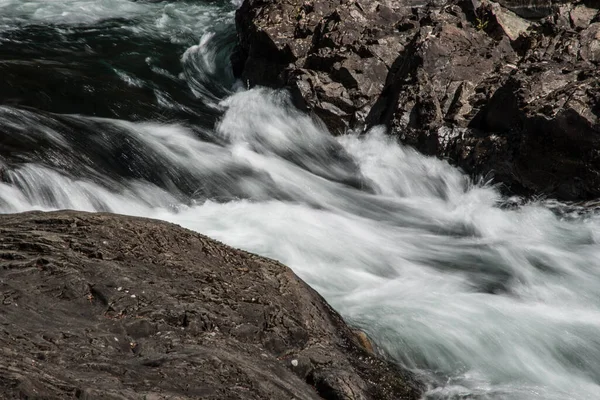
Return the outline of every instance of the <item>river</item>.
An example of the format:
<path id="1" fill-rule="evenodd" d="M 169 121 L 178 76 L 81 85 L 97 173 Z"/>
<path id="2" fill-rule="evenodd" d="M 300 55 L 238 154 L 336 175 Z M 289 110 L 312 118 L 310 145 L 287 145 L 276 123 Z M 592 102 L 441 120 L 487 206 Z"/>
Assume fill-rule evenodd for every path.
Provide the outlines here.
<path id="1" fill-rule="evenodd" d="M 249 90 L 233 78 L 228 60 L 236 41 L 234 22 L 235 2 L 94 0 L 0 0 L 0 213 L 63 209 L 112 212 L 156 218 L 173 222 L 235 246 L 283 261 L 320 293 L 352 324 L 368 332 L 386 356 L 416 373 L 427 385 L 426 399 L 600 399 L 600 213 L 589 208 L 542 199 L 506 198 L 490 183 L 467 176 L 444 161 L 422 155 L 388 137 L 382 128 L 334 137 L 318 122 L 293 108 L 285 92 L 259 88 Z"/>

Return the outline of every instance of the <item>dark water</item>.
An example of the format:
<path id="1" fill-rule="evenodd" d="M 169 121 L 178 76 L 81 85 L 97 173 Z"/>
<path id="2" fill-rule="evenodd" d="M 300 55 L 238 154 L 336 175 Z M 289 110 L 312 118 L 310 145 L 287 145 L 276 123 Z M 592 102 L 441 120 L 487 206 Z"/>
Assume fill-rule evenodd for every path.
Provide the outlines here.
<path id="1" fill-rule="evenodd" d="M 380 129 L 333 138 L 321 124 L 292 108 L 284 92 L 245 88 L 233 79 L 228 60 L 236 40 L 233 24 L 234 4 L 228 2 L 97 0 L 0 0 L 0 212 L 63 209 L 113 212 L 167 219 L 236 246 L 281 260 L 324 295 L 350 322 L 364 329 L 377 341 L 387 356 L 415 371 L 429 384 L 428 399 L 600 399 L 600 215 L 588 207 L 502 197 L 494 187 L 479 184 L 442 161 L 423 156 L 394 142 Z"/>

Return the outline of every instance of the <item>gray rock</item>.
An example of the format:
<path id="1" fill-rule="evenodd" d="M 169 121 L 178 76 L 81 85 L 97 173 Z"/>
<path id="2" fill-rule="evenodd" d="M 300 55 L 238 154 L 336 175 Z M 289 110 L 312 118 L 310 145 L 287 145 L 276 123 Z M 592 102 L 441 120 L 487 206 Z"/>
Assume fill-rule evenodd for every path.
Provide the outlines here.
<path id="1" fill-rule="evenodd" d="M 531 23 L 515 14 L 511 11 L 502 7 L 498 3 L 492 2 L 487 2 L 490 6 L 492 13 L 496 19 L 497 22 L 511 41 L 517 41 L 521 36 L 526 34 L 531 25 Z"/>
<path id="2" fill-rule="evenodd" d="M 588 27 L 591 23 L 591 21 L 595 19 L 598 14 L 598 9 L 588 7 L 584 4 L 580 4 L 575 6 L 570 10 L 569 15 L 573 28 L 578 29 L 584 29 Z"/>
<path id="3" fill-rule="evenodd" d="M 71 212 L 35 213 L 0 215 L 0 389 L 3 399 L 168 399 L 417 399 L 421 389 L 411 376 L 396 366 L 375 356 L 370 348 L 364 348 L 364 338 L 354 333 L 320 296 L 284 266 L 274 261 L 228 247 L 206 237 L 164 222 L 114 215 Z"/>

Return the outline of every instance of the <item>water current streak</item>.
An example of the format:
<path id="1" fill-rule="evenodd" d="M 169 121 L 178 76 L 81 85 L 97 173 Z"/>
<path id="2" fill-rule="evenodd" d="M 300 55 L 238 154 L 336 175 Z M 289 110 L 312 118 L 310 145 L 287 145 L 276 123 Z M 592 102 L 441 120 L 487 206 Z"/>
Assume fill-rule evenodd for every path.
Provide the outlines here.
<path id="1" fill-rule="evenodd" d="M 0 0 L 0 151 L 0 212 L 63 209 L 115 212 L 170 220 L 236 246 L 281 260 L 324 295 L 350 322 L 369 332 L 385 354 L 421 375 L 429 384 L 428 399 L 598 399 L 600 385 L 600 215 L 589 208 L 552 202 L 503 198 L 494 187 L 474 181 L 443 161 L 425 157 L 399 144 L 381 129 L 333 138 L 318 121 L 292 108 L 286 93 L 263 89 L 246 90 L 233 80 L 228 60 L 236 40 L 233 24 L 234 5 L 226 2 L 97 0 L 36 1 Z"/>

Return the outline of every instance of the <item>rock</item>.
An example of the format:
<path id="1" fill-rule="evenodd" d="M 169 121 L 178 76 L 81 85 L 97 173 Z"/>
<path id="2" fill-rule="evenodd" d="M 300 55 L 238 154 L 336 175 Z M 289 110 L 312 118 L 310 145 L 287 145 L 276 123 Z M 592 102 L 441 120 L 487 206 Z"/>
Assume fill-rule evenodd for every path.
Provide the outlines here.
<path id="1" fill-rule="evenodd" d="M 228 247 L 203 236 L 164 222 L 115 215 L 72 212 L 32 213 L 0 216 L 0 389 L 4 398 L 53 399 L 73 398 L 94 399 L 192 399 L 281 399 L 417 399 L 421 390 L 410 375 L 362 348 L 363 340 L 352 331 L 321 297 L 284 266 L 274 261 Z"/>
<path id="2" fill-rule="evenodd" d="M 509 193 L 549 195 L 568 200 L 597 198 L 600 194 L 600 76 L 596 72 L 600 66 L 600 3 L 592 1 L 542 0 L 444 0 L 436 1 L 334 0 L 246 0 L 235 16 L 240 41 L 235 69 L 248 84 L 289 88 L 296 105 L 322 119 L 334 135 L 349 129 L 363 129 L 382 124 L 406 143 L 425 153 L 448 159 L 472 175 L 491 176 Z"/>
<path id="3" fill-rule="evenodd" d="M 243 80 L 251 85 L 263 85 L 275 87 L 285 86 L 292 87 L 297 106 L 312 110 L 334 130 L 341 131 L 362 121 L 384 86 L 386 75 L 403 48 L 402 38 L 395 29 L 403 16 L 410 12 L 410 7 L 425 4 L 418 0 L 400 5 L 394 1 L 379 2 L 346 0 L 330 1 L 275 1 L 247 0 L 236 13 L 236 25 L 239 31 L 240 45 L 234 60 L 234 68 Z"/>
<path id="4" fill-rule="evenodd" d="M 581 43 L 580 54 L 583 59 L 591 62 L 596 64 L 600 64 L 600 22 L 596 22 L 589 25 L 580 35 L 581 39 Z"/>
<path id="5" fill-rule="evenodd" d="M 570 3 L 570 0 L 498 0 L 499 4 L 514 12 L 520 16 L 526 18 L 538 18 L 545 17 L 549 15 L 558 8 L 562 4 Z"/>
<path id="6" fill-rule="evenodd" d="M 591 21 L 595 19 L 598 14 L 598 9 L 591 8 L 584 5 L 585 4 L 581 4 L 574 7 L 569 13 L 570 21 L 573 27 L 580 30 L 587 28 L 591 23 Z"/>
<path id="7" fill-rule="evenodd" d="M 502 7 L 497 3 L 494 2 L 484 3 L 489 5 L 492 13 L 495 17 L 497 22 L 511 41 L 515 41 L 527 32 L 531 25 L 528 21 L 518 16 L 511 11 Z"/>

